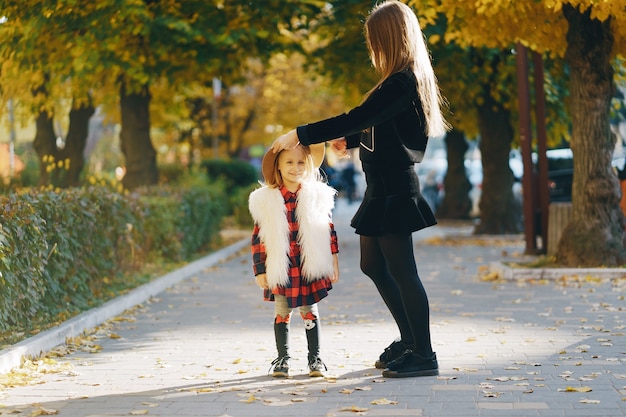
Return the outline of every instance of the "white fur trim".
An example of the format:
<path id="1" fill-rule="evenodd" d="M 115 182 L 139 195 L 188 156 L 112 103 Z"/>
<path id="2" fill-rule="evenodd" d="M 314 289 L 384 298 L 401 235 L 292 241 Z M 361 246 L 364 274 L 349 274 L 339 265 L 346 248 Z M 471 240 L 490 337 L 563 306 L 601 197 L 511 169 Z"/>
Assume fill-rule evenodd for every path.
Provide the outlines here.
<path id="1" fill-rule="evenodd" d="M 308 281 L 330 276 L 334 273 L 332 255 L 330 251 L 330 232 L 331 212 L 334 206 L 334 196 L 336 191 L 323 183 L 317 182 L 303 183 L 297 197 L 296 215 L 299 222 L 298 242 L 301 248 L 302 273 Z"/>
<path id="2" fill-rule="evenodd" d="M 330 232 L 331 212 L 334 206 L 334 197 L 337 191 L 321 182 L 303 183 L 298 192 L 296 214 L 299 224 L 298 242 L 301 248 L 302 272 L 304 279 L 311 281 L 331 276 L 334 272 L 332 254 L 330 250 Z M 286 207 L 281 193 L 279 189 L 264 186 L 250 193 L 249 200 L 249 210 L 254 220 L 259 226 L 259 238 L 266 248 L 266 271 L 268 283 L 271 289 L 278 285 L 285 286 L 289 281 L 288 273 L 289 263 L 289 227 L 286 216 Z"/>

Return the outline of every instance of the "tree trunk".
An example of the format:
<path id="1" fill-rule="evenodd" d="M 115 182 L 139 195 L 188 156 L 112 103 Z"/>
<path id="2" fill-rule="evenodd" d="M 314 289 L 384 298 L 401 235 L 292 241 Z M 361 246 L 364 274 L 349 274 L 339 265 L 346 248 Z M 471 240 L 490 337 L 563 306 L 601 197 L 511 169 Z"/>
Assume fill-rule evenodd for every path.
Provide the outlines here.
<path id="1" fill-rule="evenodd" d="M 509 165 L 509 157 L 513 135 L 513 130 L 510 120 L 510 112 L 492 98 L 488 90 L 484 92 L 482 104 L 477 106 L 479 131 L 481 136 L 480 146 L 483 171 L 482 193 L 479 205 L 480 211 L 480 221 L 474 230 L 474 234 L 505 234 L 518 233 L 522 232 L 521 215 L 521 205 L 514 197 L 512 188 L 514 180 L 513 174 Z"/>
<path id="2" fill-rule="evenodd" d="M 56 137 L 53 125 L 53 119 L 47 110 L 40 111 L 36 119 L 36 131 L 33 143 L 34 148 L 38 155 L 40 164 L 39 184 L 43 186 L 47 185 L 51 183 L 51 174 L 56 166 L 56 162 L 58 158 L 56 142 Z"/>
<path id="3" fill-rule="evenodd" d="M 78 108 L 72 107 L 69 116 L 69 126 L 64 148 L 59 151 L 59 160 L 69 160 L 69 165 L 65 166 L 65 170 L 59 178 L 58 185 L 65 188 L 79 185 L 80 181 L 80 176 L 85 164 L 85 155 L 84 155 L 86 143 L 89 132 L 89 123 L 91 116 L 95 113 L 95 109 L 90 102 Z"/>
<path id="4" fill-rule="evenodd" d="M 619 183 L 611 168 L 611 157 L 614 150 L 615 138 L 610 132 L 609 121 L 610 100 L 613 94 L 613 70 L 610 64 L 613 41 L 610 18 L 604 22 L 590 18 L 590 10 L 582 13 L 572 6 L 564 5 L 563 12 L 569 24 L 567 35 L 566 61 L 570 68 L 570 97 L 572 121 L 571 147 L 574 155 L 574 172 L 572 192 L 572 215 L 570 223 L 564 229 L 557 250 L 557 261 L 568 266 L 618 266 L 626 263 L 626 236 L 624 221 L 619 205 Z"/>
<path id="5" fill-rule="evenodd" d="M 472 186 L 468 179 L 464 161 L 468 146 L 464 133 L 458 130 L 453 130 L 446 135 L 445 141 L 447 152 L 447 160 L 448 166 L 444 181 L 444 186 L 445 194 L 442 203 L 438 208 L 436 214 L 438 218 L 447 219 L 469 219 L 472 204 L 468 194 Z"/>
<path id="6" fill-rule="evenodd" d="M 246 113 L 245 117 L 241 121 L 241 126 L 238 130 L 238 133 L 235 138 L 234 135 L 229 135 L 229 142 L 227 145 L 228 156 L 232 159 L 236 158 L 241 155 L 243 147 L 245 136 L 252 126 L 256 118 L 256 112 L 254 107 L 249 109 Z"/>
<path id="7" fill-rule="evenodd" d="M 150 132 L 150 120 L 149 111 L 150 95 L 147 86 L 143 86 L 137 91 L 130 92 L 122 79 L 120 90 L 121 118 L 121 129 L 120 136 L 121 148 L 126 160 L 126 173 L 123 179 L 124 186 L 131 190 L 140 186 L 153 185 L 158 182 L 158 172 L 156 162 L 156 153 L 151 141 Z"/>

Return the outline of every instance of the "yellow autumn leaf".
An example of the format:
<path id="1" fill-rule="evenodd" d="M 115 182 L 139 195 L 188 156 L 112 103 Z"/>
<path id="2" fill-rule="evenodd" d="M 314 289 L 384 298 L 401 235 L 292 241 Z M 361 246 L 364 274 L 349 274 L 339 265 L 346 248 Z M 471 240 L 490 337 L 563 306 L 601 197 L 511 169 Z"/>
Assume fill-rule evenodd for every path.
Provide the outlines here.
<path id="1" fill-rule="evenodd" d="M 591 392 L 592 390 L 591 388 L 587 386 L 577 387 L 568 386 L 564 389 L 559 389 L 559 391 L 564 392 Z"/>
<path id="2" fill-rule="evenodd" d="M 499 275 L 498 272 L 494 271 L 492 271 L 480 276 L 481 281 L 495 281 L 499 279 Z"/>
<path id="3" fill-rule="evenodd" d="M 368 408 L 361 407 L 355 406 L 357 405 L 351 405 L 353 406 L 345 407 L 342 408 L 338 411 L 346 411 L 358 413 L 359 412 L 365 412 L 369 410 Z"/>
<path id="4" fill-rule="evenodd" d="M 34 417 L 42 415 L 55 415 L 59 413 L 59 411 L 58 410 L 50 409 L 43 407 L 39 407 L 31 413 L 31 417 Z"/>
<path id="5" fill-rule="evenodd" d="M 239 401 L 250 404 L 251 403 L 256 402 L 254 401 L 258 400 L 252 393 L 247 399 L 241 400 Z"/>
<path id="6" fill-rule="evenodd" d="M 375 405 L 384 405 L 397 404 L 397 401 L 387 400 L 389 399 L 383 398 L 379 398 L 381 399 L 377 399 L 370 402 L 370 404 Z"/>

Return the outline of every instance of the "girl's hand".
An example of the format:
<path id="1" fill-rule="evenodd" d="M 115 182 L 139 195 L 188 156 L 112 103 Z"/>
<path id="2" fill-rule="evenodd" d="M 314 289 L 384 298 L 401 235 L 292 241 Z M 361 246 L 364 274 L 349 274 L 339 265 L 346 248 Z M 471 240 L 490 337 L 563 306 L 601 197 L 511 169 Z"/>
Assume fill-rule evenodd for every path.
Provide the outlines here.
<path id="1" fill-rule="evenodd" d="M 350 154 L 349 156 L 347 148 L 347 143 L 345 137 L 336 139 L 330 141 L 330 146 L 332 150 L 338 158 L 350 158 Z"/>
<path id="2" fill-rule="evenodd" d="M 266 274 L 260 274 L 255 276 L 255 279 L 258 286 L 263 289 L 269 289 L 269 286 L 268 286 Z"/>
<path id="3" fill-rule="evenodd" d="M 299 139 L 297 135 L 297 131 L 294 129 L 275 139 L 270 148 L 276 153 L 284 149 L 291 149 L 296 147 L 299 143 Z"/>
<path id="4" fill-rule="evenodd" d="M 330 277 L 331 282 L 334 283 L 338 282 L 339 278 L 339 265 L 338 256 L 337 254 L 333 254 L 333 266 L 334 272 L 332 277 Z"/>

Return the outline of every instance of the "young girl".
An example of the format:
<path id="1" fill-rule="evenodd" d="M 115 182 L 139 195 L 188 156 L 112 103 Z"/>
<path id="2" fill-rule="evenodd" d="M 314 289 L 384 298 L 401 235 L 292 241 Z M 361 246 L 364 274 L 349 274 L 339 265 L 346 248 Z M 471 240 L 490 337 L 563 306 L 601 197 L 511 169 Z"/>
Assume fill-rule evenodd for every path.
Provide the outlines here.
<path id="1" fill-rule="evenodd" d="M 438 375 L 437 357 L 431 346 L 428 297 L 418 274 L 413 251 L 412 232 L 435 225 L 437 220 L 422 195 L 414 164 L 422 161 L 429 137 L 446 134 L 447 125 L 440 110 L 442 101 L 425 42 L 417 17 L 409 6 L 396 0 L 390 0 L 381 3 L 374 8 L 365 22 L 365 38 L 373 66 L 380 75 L 380 80 L 366 95 L 361 105 L 346 113 L 318 122 L 300 126 L 276 139 L 272 146 L 275 151 L 292 148 L 297 144 L 309 145 L 329 141 L 336 154 L 345 154 L 347 148 L 358 147 L 367 186 L 363 200 L 351 223 L 360 237 L 362 271 L 372 279 L 399 328 L 400 338 L 389 345 L 380 356 L 375 366 L 382 369 L 385 377 L 409 377 Z"/>
<path id="2" fill-rule="evenodd" d="M 303 319 L 307 339 L 309 376 L 316 377 L 323 376 L 322 371 L 327 369 L 320 357 L 320 325 L 317 303 L 325 297 L 339 277 L 337 237 L 331 219 L 331 212 L 334 206 L 335 190 L 321 181 L 318 169 L 324 157 L 324 144 L 309 147 L 301 145 L 275 153 L 271 150 L 266 153 L 262 162 L 262 171 L 265 183 L 262 187 L 252 192 L 249 197 L 249 209 L 255 223 L 252 238 L 253 267 L 257 284 L 264 289 L 264 300 L 274 302 L 274 330 L 278 356 L 272 363 L 274 377 L 288 377 L 290 354 L 288 350 L 290 320 L 293 309 L 297 307 Z"/>

